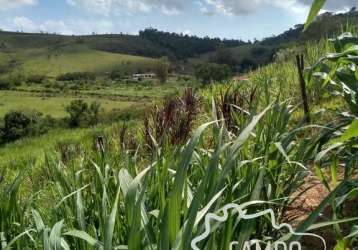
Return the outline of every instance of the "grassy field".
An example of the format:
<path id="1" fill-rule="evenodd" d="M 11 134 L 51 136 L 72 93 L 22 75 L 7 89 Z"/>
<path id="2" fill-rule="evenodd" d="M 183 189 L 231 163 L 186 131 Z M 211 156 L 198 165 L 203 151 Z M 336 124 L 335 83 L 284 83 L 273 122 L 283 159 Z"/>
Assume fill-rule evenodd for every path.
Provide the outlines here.
<path id="1" fill-rule="evenodd" d="M 17 170 L 21 166 L 20 162 L 32 159 L 36 162 L 38 160 L 43 160 L 43 157 L 46 152 L 54 152 L 57 150 L 55 147 L 58 143 L 63 142 L 69 141 L 78 142 L 82 141 L 84 144 L 89 135 L 92 129 L 58 129 L 60 130 L 55 130 L 45 135 L 34 138 L 27 138 L 23 139 L 0 148 L 0 153 L 1 169 L 12 172 L 12 171 Z"/>
<path id="2" fill-rule="evenodd" d="M 7 112 L 11 111 L 30 111 L 35 110 L 41 112 L 45 115 L 50 115 L 56 118 L 63 118 L 66 114 L 65 107 L 72 101 L 76 99 L 81 99 L 89 103 L 96 101 L 100 103 L 102 108 L 106 111 L 110 111 L 113 109 L 124 109 L 128 108 L 132 106 L 140 105 L 140 100 L 134 101 L 116 100 L 112 100 L 104 98 L 83 96 L 60 95 L 58 96 L 49 94 L 14 91 L 0 91 L 0 117 L 3 117 Z"/>
<path id="3" fill-rule="evenodd" d="M 154 60 L 147 58 L 128 55 L 111 53 L 89 49 L 83 46 L 78 45 L 63 49 L 59 52 L 52 53 L 48 51 L 41 53 L 36 52 L 36 56 L 21 60 L 23 63 L 22 68 L 25 73 L 33 73 L 44 74 L 50 76 L 56 76 L 64 73 L 73 72 L 81 72 L 86 71 L 100 73 L 105 73 L 117 68 L 123 63 L 129 63 L 131 67 L 141 69 L 146 67 L 150 68 L 150 65 L 153 64 Z"/>
<path id="4" fill-rule="evenodd" d="M 112 53 L 91 49 L 83 45 L 71 45 L 54 51 L 48 48 L 26 49 L 20 49 L 13 53 L 8 53 L 0 62 L 5 63 L 12 59 L 17 61 L 19 64 L 17 71 L 23 74 L 42 74 L 50 77 L 54 77 L 64 73 L 75 72 L 92 72 L 100 74 L 105 74 L 121 66 L 124 62 L 134 69 L 141 69 L 143 70 L 152 68 L 154 61 L 153 59 L 143 57 Z"/>
<path id="5" fill-rule="evenodd" d="M 113 109 L 121 110 L 145 105 L 150 106 L 153 102 L 157 102 L 167 96 L 175 95 L 180 93 L 188 86 L 194 87 L 198 84 L 191 81 L 178 81 L 176 77 L 171 77 L 166 84 L 160 84 L 155 81 L 141 82 L 133 82 L 129 83 L 108 81 L 108 83 L 98 84 L 99 83 L 87 84 L 83 89 L 75 90 L 68 89 L 64 90 L 59 90 L 58 88 L 46 87 L 41 84 L 24 85 L 17 87 L 17 90 L 0 91 L 0 117 L 12 110 L 36 110 L 41 112 L 46 115 L 50 115 L 56 118 L 63 118 L 66 114 L 65 107 L 72 101 L 76 99 L 81 99 L 89 103 L 96 101 L 100 103 L 102 108 L 106 111 L 110 111 Z"/>

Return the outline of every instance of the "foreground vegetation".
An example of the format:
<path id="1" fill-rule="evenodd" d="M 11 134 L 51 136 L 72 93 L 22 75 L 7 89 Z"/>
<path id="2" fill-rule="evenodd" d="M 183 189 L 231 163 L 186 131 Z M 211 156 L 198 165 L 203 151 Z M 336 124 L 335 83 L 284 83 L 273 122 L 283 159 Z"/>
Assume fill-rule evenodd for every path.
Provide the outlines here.
<path id="1" fill-rule="evenodd" d="M 347 33 L 330 42 L 325 40 L 282 52 L 275 63 L 251 73 L 247 80 L 203 87 L 199 90 L 187 89 L 177 96 L 172 95 L 145 112 L 144 120 L 70 131 L 57 130 L 36 139 L 27 139 L 8 145 L 0 150 L 6 157 L 0 158 L 6 165 L 0 171 L 0 233 L 1 249 L 188 249 L 229 249 L 231 241 L 236 241 L 240 250 L 249 239 L 261 239 L 274 242 L 281 241 L 291 242 L 300 240 L 307 249 L 354 249 L 358 245 L 357 214 L 358 128 L 358 78 L 357 69 L 358 43 L 357 32 L 351 28 L 353 34 Z M 295 233 L 316 233 L 324 238 L 326 242 L 316 241 L 312 236 L 292 233 L 284 227 L 274 228 L 268 216 L 256 216 L 271 208 L 278 223 L 289 222 L 295 202 L 311 188 L 307 179 L 313 175 L 326 190 L 326 195 L 295 225 Z M 297 71 L 292 55 L 303 53 L 309 67 L 304 74 L 308 86 L 312 120 L 309 124 L 302 113 Z M 95 108 L 77 100 L 66 107 L 72 126 L 84 121 L 92 121 Z M 205 232 L 208 212 L 227 217 L 225 222 L 211 221 L 212 230 L 204 241 L 192 242 L 195 237 Z M 222 209 L 229 203 L 235 203 L 239 209 L 227 212 Z M 331 53 L 322 56 L 323 51 Z"/>
<path id="2" fill-rule="evenodd" d="M 81 139 L 82 144 L 77 145 L 70 141 L 62 145 L 58 150 L 59 154 L 47 152 L 41 162 L 24 161 L 19 176 L 12 182 L 8 175 L 2 176 L 3 194 L 1 203 L 1 236 L 3 248 L 30 249 L 34 248 L 59 249 L 190 249 L 193 237 L 204 231 L 205 215 L 209 212 L 219 213 L 225 204 L 233 202 L 250 214 L 269 208 L 274 209 L 278 221 L 285 221 L 291 205 L 297 197 L 296 191 L 305 181 L 305 176 L 314 171 L 330 193 L 314 211 L 296 228 L 297 233 L 328 227 L 333 229 L 327 237 L 327 246 L 342 249 L 356 244 L 355 213 L 347 210 L 354 200 L 358 183 L 353 178 L 357 166 L 356 135 L 356 104 L 347 96 L 341 109 L 350 114 L 343 116 L 331 111 L 334 120 L 323 127 L 314 124 L 306 125 L 301 121 L 302 117 L 291 104 L 296 100 L 286 100 L 290 95 L 278 90 L 283 89 L 280 78 L 271 79 L 277 72 L 273 67 L 281 67 L 279 63 L 254 73 L 251 81 L 210 88 L 202 93 L 203 110 L 211 110 L 205 115 L 195 119 L 197 112 L 191 113 L 199 100 L 188 90 L 180 100 L 167 100 L 162 108 L 153 108 L 143 131 L 121 127 L 116 130 L 101 130 L 88 141 Z M 198 244 L 201 249 L 227 249 L 232 240 L 238 240 L 239 246 L 252 237 L 260 238 L 264 235 L 273 239 L 297 240 L 299 237 L 284 230 L 274 230 L 269 221 L 263 218 L 254 220 L 243 220 L 233 211 L 225 224 L 216 223 L 215 230 L 208 239 Z M 184 134 L 182 128 L 191 129 L 193 121 L 213 120 L 199 127 L 188 142 L 175 138 Z M 343 93 L 347 90 L 329 83 L 328 92 Z M 343 81 L 340 74 L 332 71 L 330 81 Z M 316 248 L 321 247 L 320 242 L 316 243 L 306 239 L 305 246 Z M 356 92 L 354 81 L 350 81 L 349 90 Z M 311 84 L 325 84 L 318 78 L 314 78 Z M 342 50 L 357 53 L 353 48 L 343 46 Z M 320 96 L 313 87 L 311 97 Z M 329 58 L 333 63 L 346 61 Z M 185 109 L 175 111 L 180 103 Z M 340 58 L 346 55 L 337 51 Z M 337 43 L 346 43 L 344 38 Z M 322 67 L 314 67 L 315 72 Z"/>

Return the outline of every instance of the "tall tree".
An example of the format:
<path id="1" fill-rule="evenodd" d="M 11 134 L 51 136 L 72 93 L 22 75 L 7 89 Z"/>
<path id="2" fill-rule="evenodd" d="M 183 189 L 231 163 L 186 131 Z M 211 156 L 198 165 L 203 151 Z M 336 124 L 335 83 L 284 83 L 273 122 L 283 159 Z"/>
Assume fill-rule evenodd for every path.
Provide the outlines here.
<path id="1" fill-rule="evenodd" d="M 167 81 L 169 73 L 169 70 L 170 64 L 167 58 L 165 57 L 163 57 L 157 60 L 156 71 L 157 76 L 161 83 L 165 83 Z"/>

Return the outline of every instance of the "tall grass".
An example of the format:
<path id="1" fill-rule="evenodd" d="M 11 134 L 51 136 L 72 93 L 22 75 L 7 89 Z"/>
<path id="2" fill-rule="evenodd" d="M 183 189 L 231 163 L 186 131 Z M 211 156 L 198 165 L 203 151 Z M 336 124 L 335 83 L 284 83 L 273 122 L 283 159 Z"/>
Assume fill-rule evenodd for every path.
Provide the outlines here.
<path id="1" fill-rule="evenodd" d="M 18 249 L 44 248 L 49 249 L 189 249 L 191 240 L 204 229 L 205 214 L 212 212 L 220 213 L 220 209 L 227 203 L 247 204 L 246 210 L 251 213 L 272 207 L 280 220 L 293 199 L 292 195 L 302 183 L 309 170 L 307 164 L 317 152 L 313 149 L 319 142 L 314 140 L 299 140 L 298 135 L 302 130 L 309 129 L 301 126 L 289 126 L 293 108 L 286 102 L 282 103 L 275 101 L 260 112 L 250 114 L 245 124 L 240 124 L 239 133 L 233 133 L 227 130 L 225 123 L 216 117 L 215 121 L 200 126 L 186 145 L 175 154 L 170 151 L 166 152 L 158 148 L 155 159 L 145 168 L 137 164 L 137 156 L 124 152 L 119 152 L 122 161 L 114 161 L 110 151 L 103 150 L 98 156 L 68 163 L 66 166 L 53 156 L 46 157 L 46 172 L 51 184 L 48 186 L 53 194 L 53 202 L 47 206 L 30 211 L 16 194 L 21 178 L 20 176 L 5 194 L 12 198 L 8 201 L 1 201 L 4 206 L 3 215 L 11 215 L 2 217 L 4 246 L 14 237 L 22 235 L 11 247 Z M 200 249 L 227 249 L 233 239 L 239 239 L 239 247 L 252 237 L 260 237 L 264 235 L 275 239 L 288 236 L 285 230 L 273 230 L 269 221 L 263 218 L 250 221 L 241 220 L 236 213 L 231 213 L 227 222 L 223 224 L 216 224 L 215 230 L 205 242 L 200 243 Z M 357 183 L 351 181 L 340 185 L 338 190 L 332 192 L 330 199 L 339 197 L 343 200 Z M 306 231 L 318 217 L 319 211 L 301 226 L 302 231 Z M 208 143 L 201 135 L 209 129 L 212 136 L 212 143 Z M 252 201 L 264 201 L 265 203 L 249 205 Z"/>

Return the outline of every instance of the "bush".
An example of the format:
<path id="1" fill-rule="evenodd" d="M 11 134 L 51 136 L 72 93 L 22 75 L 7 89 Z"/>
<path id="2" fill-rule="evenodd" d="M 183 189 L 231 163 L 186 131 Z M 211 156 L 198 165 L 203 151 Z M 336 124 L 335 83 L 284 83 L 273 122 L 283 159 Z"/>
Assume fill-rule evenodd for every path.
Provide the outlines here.
<path id="1" fill-rule="evenodd" d="M 6 81 L 12 86 L 10 87 L 15 86 L 19 86 L 24 82 L 25 78 L 21 73 L 14 73 L 5 78 L 3 79 Z"/>
<path id="2" fill-rule="evenodd" d="M 255 57 L 259 57 L 265 54 L 271 53 L 271 52 L 268 48 L 262 47 L 253 47 L 251 50 L 251 54 Z"/>
<path id="3" fill-rule="evenodd" d="M 99 121 L 100 105 L 98 102 L 94 102 L 89 105 L 85 102 L 82 100 L 73 100 L 66 108 L 67 113 L 68 111 L 69 117 L 67 118 L 68 124 L 71 127 L 85 127 L 93 125 L 96 125 Z"/>
<path id="4" fill-rule="evenodd" d="M 200 65 L 196 68 L 195 73 L 196 78 L 200 80 L 205 84 L 209 84 L 215 81 L 218 82 L 222 82 L 228 80 L 231 76 L 231 70 L 229 66 L 225 64 L 221 65 L 214 63 L 205 63 Z"/>
<path id="5" fill-rule="evenodd" d="M 11 89 L 11 85 L 9 81 L 5 79 L 0 79 L 0 90 L 6 90 Z"/>
<path id="6" fill-rule="evenodd" d="M 86 81 L 95 80 L 96 78 L 95 74 L 91 72 L 73 72 L 71 73 L 67 73 L 60 75 L 56 78 L 56 80 L 61 81 L 75 81 L 84 80 Z"/>
<path id="7" fill-rule="evenodd" d="M 170 65 L 169 60 L 165 57 L 158 59 L 157 62 L 155 70 L 156 74 L 158 78 L 161 83 L 165 83 L 167 80 L 169 75 L 169 71 Z"/>
<path id="8" fill-rule="evenodd" d="M 231 68 L 235 68 L 238 64 L 238 62 L 237 60 L 234 56 L 232 52 L 230 50 L 226 49 L 227 50 L 220 50 L 209 60 L 213 63 L 229 65 Z"/>
<path id="9" fill-rule="evenodd" d="M 35 74 L 33 75 L 31 75 L 26 78 L 26 83 L 34 83 L 38 84 L 43 83 L 46 79 L 47 77 L 45 75 Z"/>
<path id="10" fill-rule="evenodd" d="M 241 63 L 240 67 L 242 72 L 245 72 L 256 69 L 258 66 L 258 64 L 253 60 L 249 58 L 244 58 Z"/>
<path id="11" fill-rule="evenodd" d="M 124 70 L 120 69 L 116 69 L 111 71 L 109 76 L 111 80 L 121 80 L 125 78 L 130 74 Z"/>
<path id="12" fill-rule="evenodd" d="M 0 64 L 0 74 L 5 74 L 10 73 L 16 68 L 20 65 L 19 61 L 15 60 L 16 59 L 11 59 L 10 61 L 6 63 Z"/>
<path id="13" fill-rule="evenodd" d="M 46 133 L 50 128 L 55 126 L 55 121 L 52 117 L 48 116 L 42 119 L 42 113 L 36 112 L 26 113 L 19 111 L 11 111 L 5 115 L 4 120 L 4 126 L 0 129 L 1 131 L 0 135 L 2 143 L 6 143 L 15 141 L 22 138 L 30 136 L 34 136 Z"/>

